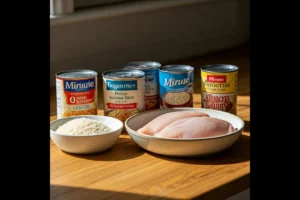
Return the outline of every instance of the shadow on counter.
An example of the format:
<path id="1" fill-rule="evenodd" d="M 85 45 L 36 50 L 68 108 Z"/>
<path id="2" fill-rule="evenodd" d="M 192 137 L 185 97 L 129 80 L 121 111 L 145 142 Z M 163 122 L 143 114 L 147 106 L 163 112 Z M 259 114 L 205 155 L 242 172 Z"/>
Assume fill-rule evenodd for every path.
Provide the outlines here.
<path id="1" fill-rule="evenodd" d="M 141 200 L 146 199 L 154 199 L 158 200 L 167 199 L 164 197 L 154 196 L 137 194 L 121 192 L 103 190 L 89 189 L 77 187 L 64 186 L 56 185 L 50 185 L 50 199 L 53 200 L 67 199 L 78 200 L 88 199 L 89 200 L 110 199 L 118 200 L 131 199 L 137 199 Z M 173 198 L 167 198 L 168 199 L 173 200 Z"/>
<path id="2" fill-rule="evenodd" d="M 139 147 L 129 138 L 119 138 L 116 145 L 115 145 L 111 148 L 103 152 L 95 154 L 85 155 L 72 154 L 65 152 L 64 153 L 69 155 L 75 157 L 83 159 L 99 161 L 116 161 L 132 159 L 136 157 L 138 157 L 144 154 L 145 152 Z M 120 154 L 119 151 L 123 151 L 125 153 Z"/>

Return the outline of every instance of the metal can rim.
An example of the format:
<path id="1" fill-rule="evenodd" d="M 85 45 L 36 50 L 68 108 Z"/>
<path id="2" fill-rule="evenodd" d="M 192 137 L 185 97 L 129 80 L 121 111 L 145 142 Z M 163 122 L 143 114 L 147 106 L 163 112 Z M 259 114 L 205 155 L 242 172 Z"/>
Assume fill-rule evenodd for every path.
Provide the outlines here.
<path id="1" fill-rule="evenodd" d="M 116 78 L 120 79 L 129 78 L 141 78 L 145 76 L 145 72 L 141 71 L 143 70 L 139 70 L 123 69 L 115 69 L 113 70 L 108 70 L 102 73 L 102 76 L 106 78 Z M 110 73 L 115 72 L 119 72 L 122 71 L 126 72 L 127 70 L 127 72 L 132 71 L 136 72 L 141 73 L 141 75 L 135 76 L 126 77 L 122 77 L 106 76 Z"/>
<path id="2" fill-rule="evenodd" d="M 201 69 L 200 67 L 201 71 L 207 72 L 218 73 L 229 73 L 236 72 L 238 71 L 238 67 L 236 65 L 228 64 L 209 64 L 211 65 L 206 65 L 201 67 Z M 227 71 L 225 72 L 213 70 L 209 70 L 209 68 L 215 67 L 217 66 L 231 67 L 235 68 L 231 71 Z"/>
<path id="3" fill-rule="evenodd" d="M 92 70 L 82 69 L 79 69 L 75 70 L 68 70 L 60 71 L 55 74 L 56 78 L 63 78 L 67 79 L 72 78 L 89 78 L 94 77 L 98 75 L 98 72 Z M 62 74 L 67 73 L 71 73 L 74 72 L 83 72 L 83 75 L 86 71 L 86 73 L 89 72 L 93 74 L 93 76 L 88 76 L 84 77 L 86 76 L 80 77 L 67 77 L 59 76 Z"/>
<path id="4" fill-rule="evenodd" d="M 161 63 L 154 61 L 133 61 L 128 63 L 124 66 L 123 70 L 124 69 L 127 69 L 127 67 L 134 67 L 145 66 L 145 68 L 143 69 L 136 69 L 139 70 L 148 70 L 159 69 L 162 65 Z M 146 64 L 134 65 L 132 64 L 136 63 L 140 63 L 138 62 L 142 63 L 145 62 L 154 63 L 152 64 L 157 64 L 157 66 L 145 65 Z"/>
<path id="5" fill-rule="evenodd" d="M 159 70 L 161 72 L 166 72 L 166 73 L 170 72 L 174 74 L 182 74 L 190 72 L 193 72 L 194 71 L 194 67 L 190 65 L 174 64 L 170 64 L 172 65 L 165 65 L 160 67 Z M 173 67 L 175 66 L 179 66 L 191 68 L 190 70 L 180 72 L 178 71 L 173 71 L 165 70 L 165 68 Z"/>

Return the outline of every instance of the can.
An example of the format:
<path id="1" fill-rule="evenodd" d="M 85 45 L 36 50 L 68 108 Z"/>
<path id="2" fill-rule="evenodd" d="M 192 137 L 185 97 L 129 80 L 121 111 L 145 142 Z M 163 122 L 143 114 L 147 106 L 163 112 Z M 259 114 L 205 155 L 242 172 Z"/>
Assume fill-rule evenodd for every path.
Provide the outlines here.
<path id="1" fill-rule="evenodd" d="M 160 108 L 187 107 L 193 107 L 193 103 L 194 73 L 194 67 L 187 65 L 168 65 L 160 67 L 159 72 L 159 83 L 160 97 L 159 95 L 160 101 Z"/>
<path id="2" fill-rule="evenodd" d="M 145 72 L 145 111 L 157 109 L 159 109 L 159 95 L 158 70 L 161 65 L 160 63 L 152 61 L 135 61 L 133 62 L 129 62 L 129 63 L 125 65 L 124 69 L 133 69 L 140 70 L 144 72 Z"/>
<path id="3" fill-rule="evenodd" d="M 98 88 L 97 84 L 98 78 L 98 73 L 94 71 L 90 70 L 66 70 L 68 71 L 63 71 L 56 73 L 56 89 L 57 111 L 57 117 L 58 119 L 67 117 L 71 116 L 82 115 L 97 115 L 98 103 Z"/>
<path id="4" fill-rule="evenodd" d="M 104 115 L 116 118 L 124 123 L 129 117 L 133 115 L 144 111 L 144 107 L 145 77 L 145 72 L 138 70 L 133 70 L 120 69 L 114 70 L 106 71 L 102 73 L 103 80 L 104 110 Z"/>
<path id="5" fill-rule="evenodd" d="M 237 115 L 237 101 L 238 79 L 238 67 L 233 65 L 227 64 L 214 64 L 212 65 L 208 65 L 201 68 L 201 104 L 203 108 L 207 108 L 212 109 L 219 110 L 231 113 Z"/>

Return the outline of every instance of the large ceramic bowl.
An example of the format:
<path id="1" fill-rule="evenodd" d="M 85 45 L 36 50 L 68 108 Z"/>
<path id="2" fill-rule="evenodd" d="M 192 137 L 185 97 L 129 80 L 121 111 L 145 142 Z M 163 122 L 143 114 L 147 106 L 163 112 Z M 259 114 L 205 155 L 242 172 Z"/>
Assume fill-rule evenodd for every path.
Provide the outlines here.
<path id="1" fill-rule="evenodd" d="M 121 133 L 123 128 L 123 124 L 120 120 L 110 117 L 105 116 L 89 115 L 85 115 L 81 116 L 74 116 L 55 120 L 50 123 L 50 136 L 55 145 L 65 152 L 76 154 L 88 154 L 99 153 L 104 151 L 112 147 L 117 141 Z M 63 135 L 54 131 L 60 126 L 73 119 L 82 117 L 93 119 L 99 121 L 103 123 L 112 129 L 112 131 L 107 133 L 96 135 L 81 136 L 71 135 Z"/>
<path id="2" fill-rule="evenodd" d="M 238 139 L 242 133 L 244 126 L 244 121 L 237 116 L 223 111 L 201 108 L 174 108 L 172 109 L 159 109 L 145 112 L 134 115 L 127 119 L 125 123 L 126 130 L 135 143 L 142 148 L 153 153 L 168 156 L 183 157 L 204 156 L 214 154 L 224 150 L 233 145 Z M 175 112 L 182 110 L 191 110 L 206 113 L 212 117 L 213 117 L 225 120 L 231 123 L 237 130 L 232 133 L 220 136 L 205 138 L 182 139 L 164 138 L 160 138 L 143 134 L 135 132 L 140 128 L 155 118 L 163 114 L 170 112 Z"/>

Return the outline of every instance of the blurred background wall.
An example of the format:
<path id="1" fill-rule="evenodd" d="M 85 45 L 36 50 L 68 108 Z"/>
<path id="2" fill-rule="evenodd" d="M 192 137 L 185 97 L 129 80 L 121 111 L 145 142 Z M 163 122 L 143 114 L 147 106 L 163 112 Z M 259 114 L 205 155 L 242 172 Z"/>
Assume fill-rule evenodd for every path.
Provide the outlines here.
<path id="1" fill-rule="evenodd" d="M 101 73 L 106 70 L 122 68 L 127 62 L 138 60 L 151 60 L 163 63 L 172 62 L 183 59 L 190 58 L 236 46 L 250 40 L 250 0 L 140 0 L 136 1 L 126 0 L 66 0 L 64 5 L 59 5 L 59 0 L 50 0 L 52 15 L 50 21 L 50 85 L 55 86 L 55 73 L 62 70 L 75 69 L 91 69 Z M 67 12 L 63 14 L 64 8 Z"/>

